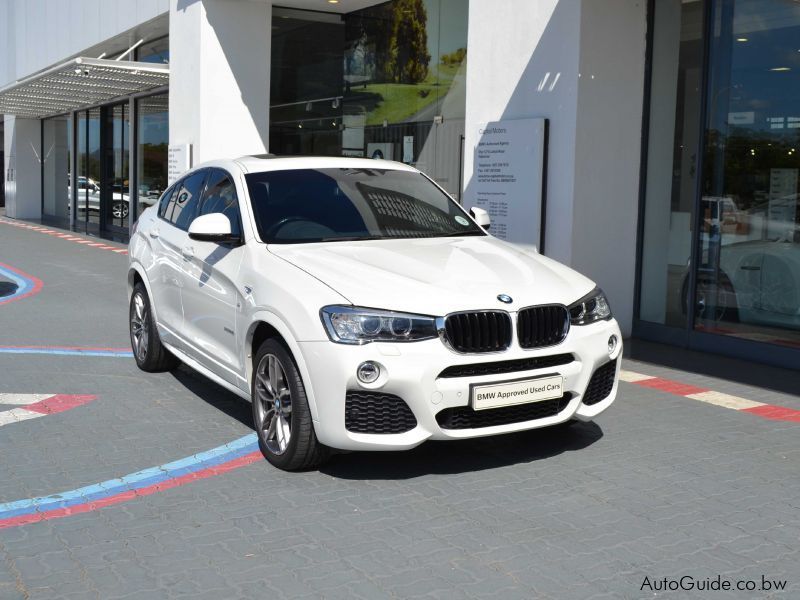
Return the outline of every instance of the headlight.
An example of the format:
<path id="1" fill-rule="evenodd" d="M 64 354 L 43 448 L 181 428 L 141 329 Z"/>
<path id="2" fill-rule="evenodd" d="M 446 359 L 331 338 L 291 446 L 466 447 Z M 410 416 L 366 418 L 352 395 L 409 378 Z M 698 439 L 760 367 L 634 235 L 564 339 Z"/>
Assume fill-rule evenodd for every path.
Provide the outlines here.
<path id="1" fill-rule="evenodd" d="M 320 310 L 323 323 L 331 340 L 338 343 L 355 344 L 363 344 L 375 341 L 392 342 L 405 342 L 418 341 L 437 337 L 435 318 L 428 316 L 365 308 L 345 306 L 326 306 Z"/>
<path id="2" fill-rule="evenodd" d="M 578 301 L 569 306 L 570 321 L 572 325 L 586 325 L 597 321 L 611 319 L 612 313 L 609 304 L 603 292 L 599 288 L 595 288 L 593 291 Z"/>

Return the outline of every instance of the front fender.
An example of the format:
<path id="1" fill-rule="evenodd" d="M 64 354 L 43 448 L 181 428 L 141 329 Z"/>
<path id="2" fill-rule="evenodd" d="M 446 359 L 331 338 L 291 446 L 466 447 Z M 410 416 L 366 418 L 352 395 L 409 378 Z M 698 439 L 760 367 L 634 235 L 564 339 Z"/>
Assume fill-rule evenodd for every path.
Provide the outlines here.
<path id="1" fill-rule="evenodd" d="M 253 366 L 253 357 L 257 349 L 252 347 L 254 333 L 260 323 L 266 323 L 275 329 L 284 340 L 294 359 L 303 381 L 313 421 L 318 421 L 317 405 L 308 367 L 290 327 L 275 313 L 265 310 L 259 310 L 253 314 L 253 319 L 248 328 L 245 340 L 245 348 L 246 354 L 245 358 L 246 372 L 249 393 L 252 388 Z"/>

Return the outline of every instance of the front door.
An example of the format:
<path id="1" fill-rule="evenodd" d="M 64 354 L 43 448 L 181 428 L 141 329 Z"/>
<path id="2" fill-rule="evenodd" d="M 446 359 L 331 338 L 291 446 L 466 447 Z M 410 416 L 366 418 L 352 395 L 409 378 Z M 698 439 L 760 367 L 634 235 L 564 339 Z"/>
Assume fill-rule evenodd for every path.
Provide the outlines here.
<path id="1" fill-rule="evenodd" d="M 242 354 L 239 350 L 242 344 L 241 333 L 236 331 L 236 316 L 243 299 L 236 282 L 245 247 L 239 244 L 222 244 L 188 239 L 184 254 L 184 284 L 182 288 L 182 299 L 184 312 L 183 331 L 186 343 L 191 345 L 192 354 L 207 367 L 234 385 L 243 385 L 243 371 Z M 220 169 L 211 169 L 206 188 L 197 215 L 221 213 L 229 218 L 232 233 L 241 235 L 241 222 L 236 188 L 231 175 Z"/>

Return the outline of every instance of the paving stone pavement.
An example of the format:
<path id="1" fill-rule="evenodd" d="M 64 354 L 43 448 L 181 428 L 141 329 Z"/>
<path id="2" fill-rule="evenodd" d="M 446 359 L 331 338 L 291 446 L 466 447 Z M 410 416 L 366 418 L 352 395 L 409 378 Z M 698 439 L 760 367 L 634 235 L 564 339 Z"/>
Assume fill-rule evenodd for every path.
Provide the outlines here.
<path id="1" fill-rule="evenodd" d="M 685 577 L 736 580 L 788 579 L 785 592 L 757 590 L 716 595 L 745 598 L 800 598 L 800 476 L 800 424 L 770 421 L 623 382 L 616 406 L 593 424 L 456 443 L 430 443 L 404 453 L 351 453 L 337 456 L 321 470 L 287 475 L 262 462 L 124 503 L 57 519 L 0 530 L 0 599 L 317 598 L 703 598 L 708 592 L 654 592 L 642 582 Z M 251 433 L 249 404 L 182 368 L 172 374 L 144 375 L 126 358 L 0 354 L 0 393 L 95 394 L 98 400 L 63 413 L 0 427 L 0 503 L 74 489 L 182 458 Z M 0 345 L 80 345 L 126 347 L 125 257 L 0 224 L 0 261 L 39 277 L 45 285 L 37 296 L 0 306 Z M 798 396 L 715 378 L 704 378 L 703 386 L 747 397 L 760 392 L 778 404 L 798 406 Z M 625 361 L 625 368 L 697 384 L 700 375 L 637 361 Z M 776 377 L 797 378 L 797 372 L 773 371 Z"/>

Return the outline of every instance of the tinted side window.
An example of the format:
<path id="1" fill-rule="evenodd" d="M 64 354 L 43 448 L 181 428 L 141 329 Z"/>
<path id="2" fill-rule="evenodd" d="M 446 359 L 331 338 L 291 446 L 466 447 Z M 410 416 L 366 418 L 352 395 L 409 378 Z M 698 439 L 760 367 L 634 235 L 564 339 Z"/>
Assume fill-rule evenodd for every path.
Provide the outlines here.
<path id="1" fill-rule="evenodd" d="M 171 202 L 174 206 L 171 213 L 167 218 L 177 227 L 184 230 L 188 230 L 190 224 L 195 217 L 207 172 L 202 170 L 187 177 L 176 185 Z"/>
<path id="2" fill-rule="evenodd" d="M 172 195 L 175 188 L 169 188 L 162 196 L 159 202 L 158 215 L 160 217 L 165 218 L 168 213 L 167 209 Z"/>
<path id="3" fill-rule="evenodd" d="M 221 169 L 213 169 L 210 174 L 205 194 L 198 216 L 213 213 L 222 213 L 229 219 L 232 235 L 241 236 L 241 225 L 236 188 L 229 174 Z"/>

